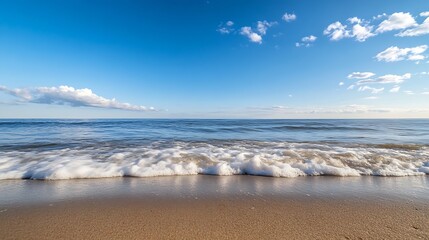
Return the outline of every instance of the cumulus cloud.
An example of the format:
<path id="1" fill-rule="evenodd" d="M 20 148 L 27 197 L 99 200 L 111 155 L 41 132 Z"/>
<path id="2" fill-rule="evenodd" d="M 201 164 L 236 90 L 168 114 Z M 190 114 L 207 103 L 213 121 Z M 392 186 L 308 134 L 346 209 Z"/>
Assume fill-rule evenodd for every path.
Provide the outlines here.
<path id="1" fill-rule="evenodd" d="M 240 34 L 245 36 L 252 42 L 261 44 L 262 42 L 262 36 L 257 33 L 253 32 L 252 28 L 247 26 L 241 28 Z"/>
<path id="2" fill-rule="evenodd" d="M 354 36 L 355 37 L 357 41 L 362 42 L 366 41 L 367 38 L 375 36 L 377 34 L 372 33 L 374 27 L 368 24 L 361 24 L 360 22 L 356 24 L 355 24 L 352 29 L 352 36 Z"/>
<path id="3" fill-rule="evenodd" d="M 417 25 L 416 21 L 410 13 L 398 12 L 391 14 L 387 19 L 381 22 L 376 30 L 377 33 L 381 33 L 394 30 L 400 30 L 415 26 Z"/>
<path id="4" fill-rule="evenodd" d="M 324 31 L 324 35 L 328 35 L 332 41 L 336 41 L 340 40 L 344 38 L 354 38 L 360 42 L 364 42 L 368 38 L 377 35 L 373 33 L 373 26 L 369 24 L 369 22 L 364 20 L 357 17 L 353 17 L 346 20 L 353 25 L 351 29 L 346 25 L 344 25 L 338 21 L 329 25 Z"/>
<path id="5" fill-rule="evenodd" d="M 346 20 L 348 21 L 352 24 L 357 23 L 361 23 L 361 19 L 360 19 L 357 17 L 353 17 Z"/>
<path id="6" fill-rule="evenodd" d="M 354 72 L 350 74 L 346 77 L 349 79 L 364 79 L 369 78 L 375 75 L 374 73 L 370 72 Z"/>
<path id="7" fill-rule="evenodd" d="M 337 85 L 342 86 L 344 85 L 344 82 L 338 82 L 340 83 Z"/>
<path id="8" fill-rule="evenodd" d="M 395 46 L 390 47 L 383 51 L 377 54 L 375 57 L 378 61 L 392 62 L 406 60 L 410 60 L 414 61 L 423 60 L 427 57 L 423 55 L 422 55 L 428 48 L 427 44 L 411 48 L 399 48 Z"/>
<path id="9" fill-rule="evenodd" d="M 382 84 L 399 84 L 405 81 L 406 80 L 411 78 L 411 74 L 409 73 L 407 73 L 403 75 L 397 75 L 389 74 L 375 78 L 371 78 L 359 80 L 357 83 L 358 85 L 367 84 L 373 84 L 377 83 Z"/>
<path id="10" fill-rule="evenodd" d="M 316 41 L 317 39 L 317 37 L 312 35 L 304 37 L 301 40 L 301 42 L 297 42 L 295 45 L 297 46 L 295 47 L 303 47 L 301 46 L 309 47 L 313 44 L 312 43 Z"/>
<path id="11" fill-rule="evenodd" d="M 262 37 L 265 35 L 266 35 L 267 31 L 268 28 L 273 26 L 274 25 L 278 23 L 276 22 L 269 22 L 265 20 L 263 21 L 258 21 L 256 27 L 256 31 L 254 31 L 251 27 L 247 26 L 241 28 L 240 33 L 241 35 L 245 36 L 252 42 L 261 44 L 263 39 Z"/>
<path id="12" fill-rule="evenodd" d="M 296 15 L 292 13 L 293 14 L 285 13 L 282 17 L 283 20 L 287 22 L 290 22 L 296 20 L 297 16 Z"/>
<path id="13" fill-rule="evenodd" d="M 92 90 L 87 88 L 77 89 L 69 86 L 49 87 L 40 87 L 32 89 L 9 89 L 4 86 L 0 87 L 0 91 L 19 98 L 22 101 L 26 102 L 44 104 L 68 105 L 75 107 L 94 107 L 101 108 L 118 109 L 136 111 L 155 111 L 155 108 L 136 105 L 132 105 L 128 103 L 124 103 L 120 102 L 115 99 L 109 99 L 99 96 L 92 92 Z"/>
<path id="14" fill-rule="evenodd" d="M 344 38 L 348 38 L 352 36 L 351 35 L 350 30 L 346 30 L 347 26 L 342 24 L 342 23 L 338 21 L 336 22 L 331 24 L 324 30 L 323 34 L 329 36 L 331 40 L 336 41 L 340 40 Z"/>
<path id="15" fill-rule="evenodd" d="M 414 27 L 406 30 L 400 33 L 396 34 L 396 36 L 405 37 L 410 37 L 419 36 L 427 34 L 429 34 L 429 12 L 428 12 L 421 13 L 421 16 L 426 16 L 427 18 L 421 24 L 417 25 Z"/>
<path id="16" fill-rule="evenodd" d="M 336 41 L 346 38 L 355 38 L 356 41 L 363 42 L 370 38 L 382 33 L 396 30 L 401 31 L 394 36 L 404 37 L 419 36 L 426 34 L 429 34 L 429 12 L 423 12 L 418 15 L 427 18 L 420 24 L 417 23 L 415 18 L 408 12 L 395 12 L 394 14 L 388 15 L 384 13 L 373 17 L 369 20 L 361 19 L 357 17 L 348 18 L 347 21 L 350 25 L 342 24 L 339 20 L 329 25 L 324 31 L 324 35 L 327 35 L 331 40 Z M 381 21 L 382 17 L 386 20 Z M 374 31 L 375 25 L 377 27 Z"/>
<path id="17" fill-rule="evenodd" d="M 384 91 L 384 88 L 378 88 L 380 89 L 370 87 L 368 86 L 363 86 L 359 87 L 358 91 L 368 91 L 372 93 L 372 94 L 376 94 L 381 93 Z"/>

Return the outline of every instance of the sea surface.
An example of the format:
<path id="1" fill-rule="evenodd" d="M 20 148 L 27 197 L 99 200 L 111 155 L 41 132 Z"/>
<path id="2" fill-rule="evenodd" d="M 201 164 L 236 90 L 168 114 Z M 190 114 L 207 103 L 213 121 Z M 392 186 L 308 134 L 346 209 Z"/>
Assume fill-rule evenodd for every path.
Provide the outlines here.
<path id="1" fill-rule="evenodd" d="M 46 120 L 0 119 L 0 179 L 47 179 L 51 180 L 64 179 L 120 177 L 151 177 L 173 175 L 253 175 L 291 178 L 301 176 L 408 176 L 429 174 L 429 119 L 379 120 L 192 120 L 180 119 L 176 120 L 158 119 Z"/>

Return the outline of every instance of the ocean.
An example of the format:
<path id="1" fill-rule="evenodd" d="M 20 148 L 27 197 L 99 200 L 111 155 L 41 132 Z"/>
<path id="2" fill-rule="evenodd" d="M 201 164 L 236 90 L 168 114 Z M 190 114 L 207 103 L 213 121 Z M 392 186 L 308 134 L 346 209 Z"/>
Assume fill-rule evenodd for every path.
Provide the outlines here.
<path id="1" fill-rule="evenodd" d="M 0 123 L 0 179 L 44 179 L 49 180 L 117 177 L 150 177 L 180 175 L 250 175 L 291 178 L 301 176 L 384 176 L 409 176 L 429 174 L 429 119 L 379 120 L 232 120 L 178 119 L 99 119 L 95 120 L 31 119 L 2 119 Z"/>

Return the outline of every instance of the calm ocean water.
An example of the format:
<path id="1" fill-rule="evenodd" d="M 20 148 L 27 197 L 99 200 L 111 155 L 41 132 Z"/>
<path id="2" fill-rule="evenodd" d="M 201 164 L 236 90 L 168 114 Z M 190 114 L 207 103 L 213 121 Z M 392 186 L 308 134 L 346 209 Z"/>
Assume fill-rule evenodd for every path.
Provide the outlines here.
<path id="1" fill-rule="evenodd" d="M 164 120 L 150 119 L 136 120 L 33 120 L 8 119 L 0 121 L 0 179 L 61 179 L 115 177 L 127 176 L 144 177 L 170 175 L 185 175 L 202 174 L 225 175 L 246 174 L 279 177 L 311 176 L 316 175 L 359 176 L 363 175 L 394 176 L 422 175 L 429 174 L 429 120 Z"/>

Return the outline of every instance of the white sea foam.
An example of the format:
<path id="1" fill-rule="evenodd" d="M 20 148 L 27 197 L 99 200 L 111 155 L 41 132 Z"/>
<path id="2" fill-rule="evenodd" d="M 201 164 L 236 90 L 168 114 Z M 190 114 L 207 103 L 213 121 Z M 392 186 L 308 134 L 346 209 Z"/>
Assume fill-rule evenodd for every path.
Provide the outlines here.
<path id="1" fill-rule="evenodd" d="M 404 176 L 429 174 L 429 150 L 425 147 L 418 148 L 379 146 L 369 146 L 309 143 L 261 142 L 250 142 L 239 141 L 223 143 L 197 143 L 193 142 L 155 143 L 145 145 L 128 147 L 111 145 L 49 150 L 11 150 L 0 152 L 0 179 L 60 179 L 122 177 L 122 176 L 147 177 L 173 175 L 193 175 L 197 174 L 228 175 L 246 174 L 279 177 L 315 176 L 321 175 L 348 176 L 375 175 L 380 176 Z"/>

